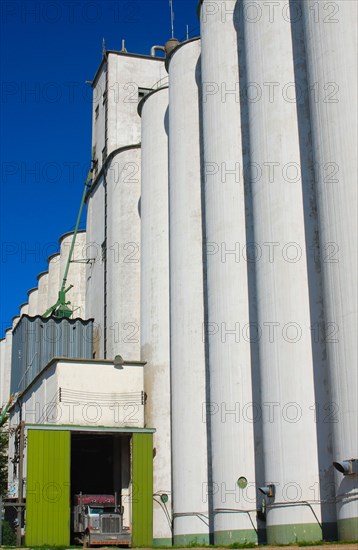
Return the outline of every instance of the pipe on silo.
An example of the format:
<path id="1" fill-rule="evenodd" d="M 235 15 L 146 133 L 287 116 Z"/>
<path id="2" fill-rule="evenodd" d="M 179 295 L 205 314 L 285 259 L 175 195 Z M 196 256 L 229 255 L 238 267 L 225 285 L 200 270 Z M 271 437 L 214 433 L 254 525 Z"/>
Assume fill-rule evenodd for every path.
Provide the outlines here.
<path id="1" fill-rule="evenodd" d="M 276 495 L 267 497 L 266 513 L 267 539 L 269 544 L 294 542 L 298 540 L 322 540 L 320 499 L 314 499 L 313 487 L 319 485 L 319 473 L 315 418 L 311 409 L 315 401 L 309 294 L 307 275 L 307 260 L 299 135 L 296 104 L 290 93 L 295 82 L 291 27 L 289 20 L 279 10 L 273 19 L 266 13 L 252 21 L 252 3 L 245 0 L 238 6 L 237 29 L 244 37 L 246 79 L 250 86 L 242 92 L 247 103 L 250 146 L 250 183 L 252 188 L 253 214 L 255 234 L 255 258 L 262 402 L 263 432 L 263 447 L 266 481 L 265 485 L 274 484 Z M 274 95 L 268 88 L 267 83 L 277 83 Z M 270 246 L 276 247 L 274 257 L 266 252 Z M 302 501 L 317 501 L 308 506 Z"/>
<path id="2" fill-rule="evenodd" d="M 108 358 L 113 358 L 119 354 L 129 360 L 137 360 L 140 356 L 140 219 L 138 211 L 138 201 L 140 197 L 141 159 L 140 144 L 121 148 L 113 154 L 107 164 L 105 177 L 107 189 L 106 200 L 107 204 L 106 281 L 106 353 Z"/>
<path id="3" fill-rule="evenodd" d="M 192 40 L 176 48 L 166 62 L 169 72 L 169 167 L 170 305 L 171 345 L 172 440 L 174 544 L 209 543 L 208 450 L 205 418 L 205 404 L 207 400 L 205 344 L 202 337 L 204 322 L 204 273 L 202 249 L 203 243 L 200 133 L 199 120 L 200 44 L 199 40 Z"/>
<path id="4" fill-rule="evenodd" d="M 254 486 L 256 481 L 255 460 L 254 422 L 248 420 L 259 403 L 252 405 L 253 400 L 251 375 L 252 365 L 250 338 L 243 338 L 243 329 L 250 326 L 247 264 L 240 255 L 246 244 L 245 193 L 244 186 L 240 104 L 238 100 L 239 76 L 237 48 L 237 38 L 233 17 L 236 1 L 209 2 L 203 1 L 201 8 L 201 57 L 205 203 L 208 313 L 207 336 L 209 346 L 210 402 L 206 404 L 211 415 L 212 473 L 213 487 L 221 489 L 213 491 L 215 545 L 220 545 L 246 541 L 257 542 L 256 523 L 256 502 Z M 218 509 L 234 509 L 239 507 L 244 512 L 239 514 L 226 513 Z M 237 483 L 238 478 L 245 478 L 249 486 L 240 488 Z M 259 386 L 258 365 L 253 384 Z M 222 15 L 223 7 L 230 15 L 223 20 Z M 242 411 L 246 411 L 247 418 L 241 418 Z"/>
<path id="5" fill-rule="evenodd" d="M 171 541 L 172 533 L 163 509 L 163 503 L 156 502 L 163 493 L 168 495 L 167 509 L 171 510 L 172 504 L 170 414 L 170 343 L 169 320 L 169 236 L 168 201 L 168 134 L 169 130 L 168 101 L 168 88 L 164 87 L 148 94 L 137 107 L 141 117 L 141 197 L 140 201 L 141 233 L 141 360 L 147 363 L 144 368 L 144 389 L 147 395 L 145 416 L 147 425 L 156 427 L 153 443 L 156 452 L 153 461 L 153 492 L 158 496 L 153 503 L 153 537 L 157 543 L 163 544 Z"/>
<path id="6" fill-rule="evenodd" d="M 330 7 L 337 8 L 329 16 L 324 2 L 317 4 L 310 0 L 301 3 L 304 26 L 313 146 L 316 176 L 316 186 L 324 288 L 325 322 L 321 328 L 326 340 L 332 397 L 332 415 L 334 435 L 334 462 L 358 457 L 358 404 L 357 351 L 357 267 L 358 263 L 356 242 L 353 236 L 357 234 L 357 102 L 357 28 L 358 6 L 356 0 L 346 0 Z M 358 502 L 355 496 L 357 489 L 357 476 L 336 473 L 336 486 L 338 535 L 341 540 L 353 540 L 358 538 Z"/>

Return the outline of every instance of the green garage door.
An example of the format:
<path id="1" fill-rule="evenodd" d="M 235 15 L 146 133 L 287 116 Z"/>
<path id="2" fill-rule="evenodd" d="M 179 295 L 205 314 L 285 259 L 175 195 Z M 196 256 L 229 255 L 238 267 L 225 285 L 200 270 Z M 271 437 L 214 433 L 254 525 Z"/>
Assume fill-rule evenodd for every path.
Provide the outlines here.
<path id="1" fill-rule="evenodd" d="M 132 512 L 132 547 L 150 547 L 153 543 L 153 438 L 152 433 L 133 433 L 132 440 L 132 475 L 133 489 Z"/>
<path id="2" fill-rule="evenodd" d="M 70 542 L 70 431 L 35 430 L 28 430 L 26 501 L 26 525 L 25 538 L 27 546 L 51 545 L 56 546 L 68 546 Z"/>

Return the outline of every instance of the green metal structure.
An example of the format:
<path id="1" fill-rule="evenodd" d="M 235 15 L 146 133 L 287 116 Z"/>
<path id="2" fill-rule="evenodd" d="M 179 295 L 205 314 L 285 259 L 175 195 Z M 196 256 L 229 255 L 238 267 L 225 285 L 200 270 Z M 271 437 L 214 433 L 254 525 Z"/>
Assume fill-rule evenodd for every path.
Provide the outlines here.
<path id="1" fill-rule="evenodd" d="M 66 430 L 61 431 L 43 430 L 28 430 L 27 479 L 26 504 L 26 545 L 30 547 L 43 545 L 56 546 L 68 546 L 70 542 L 70 449 L 70 431 Z"/>
<path id="2" fill-rule="evenodd" d="M 58 301 L 43 314 L 43 317 L 47 317 L 52 315 L 58 318 L 69 318 L 72 314 L 72 310 L 69 308 L 70 302 L 66 302 L 66 294 L 73 286 L 72 284 L 66 288 L 67 278 L 73 252 L 78 231 L 86 195 L 91 183 L 93 176 L 92 168 L 88 174 L 85 184 L 82 198 L 78 215 L 74 232 L 63 278 L 61 287 L 58 296 Z"/>
<path id="3" fill-rule="evenodd" d="M 133 485 L 132 506 L 132 520 L 133 524 L 132 531 L 132 547 L 151 547 L 153 544 L 153 434 L 132 433 L 132 481 Z"/>

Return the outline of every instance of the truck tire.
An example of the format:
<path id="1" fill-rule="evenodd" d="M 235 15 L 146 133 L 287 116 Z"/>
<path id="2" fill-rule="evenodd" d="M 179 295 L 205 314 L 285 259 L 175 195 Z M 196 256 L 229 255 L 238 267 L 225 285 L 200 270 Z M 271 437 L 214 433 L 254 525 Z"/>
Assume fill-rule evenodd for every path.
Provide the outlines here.
<path id="1" fill-rule="evenodd" d="M 90 546 L 90 538 L 88 533 L 85 533 L 83 540 L 83 548 L 89 548 Z"/>

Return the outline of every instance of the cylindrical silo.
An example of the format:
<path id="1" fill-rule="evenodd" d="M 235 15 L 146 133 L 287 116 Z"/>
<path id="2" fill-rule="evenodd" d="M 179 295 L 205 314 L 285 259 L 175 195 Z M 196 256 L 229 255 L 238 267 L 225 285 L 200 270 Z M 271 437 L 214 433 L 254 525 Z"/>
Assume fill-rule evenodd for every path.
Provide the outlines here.
<path id="1" fill-rule="evenodd" d="M 28 302 L 26 302 L 20 305 L 20 318 L 23 315 L 28 314 Z"/>
<path id="2" fill-rule="evenodd" d="M 60 288 L 60 253 L 55 253 L 48 257 L 48 274 L 49 272 L 48 281 L 48 287 L 47 308 L 54 306 L 57 301 Z"/>
<path id="3" fill-rule="evenodd" d="M 37 276 L 38 286 L 38 305 L 37 303 L 38 314 L 41 315 L 47 310 L 48 288 L 48 280 L 49 276 L 47 271 L 41 273 Z"/>
<path id="4" fill-rule="evenodd" d="M 357 29 L 358 5 L 355 0 L 345 0 L 328 7 L 328 3 L 316 3 L 312 0 L 301 2 L 303 14 L 313 144 L 321 251 L 324 284 L 325 324 L 321 328 L 327 345 L 332 397 L 331 408 L 328 412 L 334 428 L 334 461 L 338 462 L 353 458 L 358 460 L 358 419 L 357 336 L 357 246 L 356 242 L 358 213 L 357 208 Z M 336 471 L 336 495 L 339 539 L 353 540 L 358 538 L 358 525 L 357 474 L 344 476 Z"/>
<path id="5" fill-rule="evenodd" d="M 28 310 L 28 315 L 31 316 L 35 316 L 39 314 L 38 307 L 38 288 L 33 288 L 28 291 L 28 305 L 29 303 Z"/>
<path id="6" fill-rule="evenodd" d="M 187 42 L 174 49 L 166 63 L 169 67 L 169 159 L 170 181 L 169 186 L 170 286 L 171 362 L 172 428 L 173 505 L 174 519 L 174 543 L 178 545 L 192 542 L 209 543 L 209 494 L 211 490 L 208 485 L 208 451 L 205 406 L 207 400 L 205 343 L 203 339 L 204 315 L 204 283 L 202 212 L 202 197 L 199 104 L 200 66 L 200 41 L 196 39 Z"/>
<path id="7" fill-rule="evenodd" d="M 67 276 L 65 288 L 67 288 L 72 284 L 72 288 L 66 293 L 66 301 L 70 302 L 69 308 L 73 311 L 72 318 L 83 318 L 85 314 L 85 300 L 86 278 L 86 234 L 85 230 L 79 230 L 76 237 Z M 60 284 L 62 285 L 63 278 L 65 273 L 73 238 L 73 232 L 69 232 L 60 237 L 59 241 L 60 245 Z"/>
<path id="8" fill-rule="evenodd" d="M 255 453 L 252 395 L 249 302 L 247 266 L 241 254 L 246 244 L 245 193 L 244 188 L 240 104 L 237 100 L 239 84 L 237 37 L 233 19 L 235 0 L 214 2 L 204 1 L 201 7 L 201 59 L 204 160 L 206 245 L 208 313 L 207 335 L 209 347 L 210 385 L 210 402 L 207 406 L 211 422 L 212 468 L 215 544 L 229 544 L 235 542 L 257 541 L 256 526 Z M 223 8 L 230 14 L 223 21 L 222 14 Z M 245 478 L 248 484 L 243 479 L 238 486 L 238 478 Z M 236 509 L 241 513 L 231 513 Z M 260 384 L 257 378 L 253 383 Z"/>
<path id="9" fill-rule="evenodd" d="M 6 392 L 4 391 L 5 369 L 5 363 L 6 343 L 6 339 L 4 338 L 0 340 L 0 408 L 3 408 L 6 404 L 7 402 L 6 397 L 7 399 Z"/>
<path id="10" fill-rule="evenodd" d="M 6 404 L 10 397 L 11 368 L 12 354 L 12 328 L 8 328 L 5 332 L 5 343 L 4 348 L 3 378 L 2 382 L 3 382 L 2 394 L 4 403 Z"/>
<path id="11" fill-rule="evenodd" d="M 307 275 L 307 260 L 298 119 L 296 101 L 292 100 L 295 78 L 290 19 L 278 12 L 271 18 L 267 13 L 253 22 L 252 3 L 246 0 L 237 6 L 243 10 L 236 19 L 239 33 L 243 33 L 246 63 L 242 69 L 246 71 L 247 89 L 241 90 L 241 99 L 248 104 L 250 150 L 250 179 L 252 190 L 255 240 L 258 323 L 262 401 L 264 457 L 267 488 L 274 485 L 274 496 L 267 496 L 266 514 L 267 538 L 269 543 L 288 543 L 300 540 L 318 540 L 322 539 L 320 502 L 313 491 L 319 482 L 319 474 L 315 419 L 311 409 L 315 401 L 309 294 Z"/>
<path id="12" fill-rule="evenodd" d="M 142 167 L 140 212 L 141 220 L 141 360 L 146 362 L 144 370 L 144 387 L 147 397 L 145 414 L 147 425 L 155 427 L 154 441 L 155 455 L 153 462 L 153 491 L 155 495 L 153 515 L 153 538 L 156 544 L 172 545 L 172 531 L 160 499 L 163 494 L 168 495 L 168 501 L 165 505 L 170 513 L 172 504 L 171 492 L 170 383 L 170 344 L 169 321 L 169 231 L 168 208 L 168 140 L 169 124 L 168 101 L 168 88 L 164 87 L 148 94 L 139 105 L 142 128 L 142 148 L 141 163 Z"/>
<path id="13" fill-rule="evenodd" d="M 140 356 L 140 220 L 138 206 L 140 195 L 141 153 L 139 144 L 119 149 L 107 163 L 105 177 L 107 189 L 106 199 L 107 211 L 106 226 L 107 230 L 106 241 L 106 312 L 106 358 L 113 358 L 118 354 L 122 355 L 126 360 L 138 360 Z"/>
<path id="14" fill-rule="evenodd" d="M 94 318 L 93 346 L 93 354 L 94 358 L 98 359 L 106 357 L 104 346 L 105 342 L 105 311 L 106 307 L 105 280 L 106 275 L 105 270 L 106 255 L 105 253 L 106 245 L 105 238 L 106 232 L 105 209 L 105 203 L 106 193 L 104 183 L 104 178 L 102 175 L 96 182 L 91 190 L 87 200 L 86 239 L 86 285 L 85 318 Z"/>

